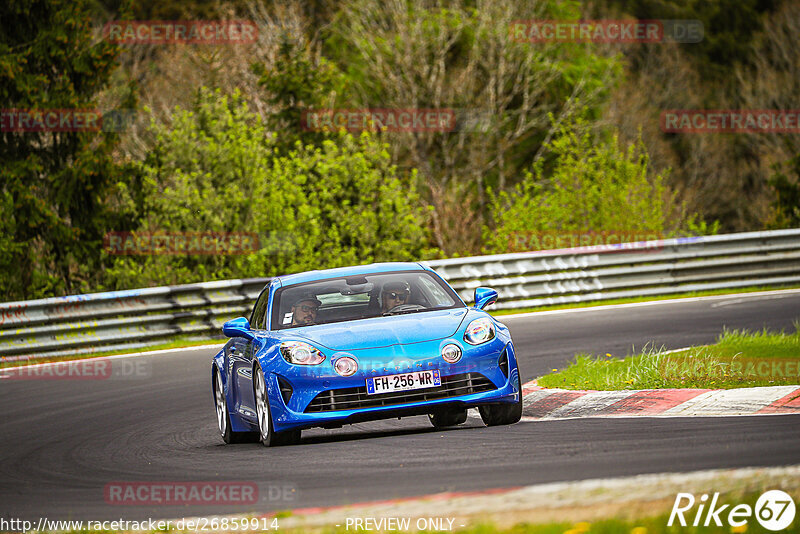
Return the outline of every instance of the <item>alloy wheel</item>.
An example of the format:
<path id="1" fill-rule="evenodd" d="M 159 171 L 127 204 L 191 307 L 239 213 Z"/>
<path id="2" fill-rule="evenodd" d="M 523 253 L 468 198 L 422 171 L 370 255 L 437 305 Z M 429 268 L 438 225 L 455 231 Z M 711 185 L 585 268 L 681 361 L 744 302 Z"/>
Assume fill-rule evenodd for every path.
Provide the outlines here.
<path id="1" fill-rule="evenodd" d="M 261 437 L 264 440 L 268 439 L 270 426 L 268 404 L 266 389 L 263 374 L 260 369 L 256 369 L 255 373 L 256 383 L 255 393 L 256 399 L 256 407 L 259 425 L 259 429 Z"/>
<path id="2" fill-rule="evenodd" d="M 216 371 L 215 376 L 215 401 L 218 424 L 219 429 L 221 434 L 224 436 L 226 432 L 227 423 L 226 410 L 226 401 L 220 373 Z"/>

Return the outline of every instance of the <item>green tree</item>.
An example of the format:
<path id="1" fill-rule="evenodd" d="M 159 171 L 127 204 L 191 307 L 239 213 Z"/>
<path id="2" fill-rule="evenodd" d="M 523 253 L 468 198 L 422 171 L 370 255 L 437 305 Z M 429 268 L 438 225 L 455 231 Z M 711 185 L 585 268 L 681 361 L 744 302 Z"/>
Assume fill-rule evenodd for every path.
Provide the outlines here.
<path id="1" fill-rule="evenodd" d="M 346 108 L 439 109 L 454 110 L 455 126 L 444 131 L 423 128 L 381 134 L 389 141 L 396 164 L 419 170 L 425 199 L 435 207 L 434 234 L 436 244 L 449 255 L 479 252 L 481 235 L 474 228 L 482 226 L 487 209 L 485 191 L 490 188 L 504 190 L 518 182 L 554 131 L 549 112 L 564 121 L 579 111 L 576 102 L 583 102 L 585 114 L 597 119 L 601 105 L 620 75 L 621 65 L 615 56 L 602 54 L 580 43 L 532 43 L 519 36 L 520 21 L 535 19 L 579 20 L 579 4 L 570 0 L 501 0 L 479 3 L 462 0 L 442 3 L 408 0 L 382 3 L 363 0 L 346 0 L 330 28 L 324 29 L 326 54 L 346 75 L 349 85 Z"/>
<path id="2" fill-rule="evenodd" d="M 800 154 L 782 165 L 775 165 L 775 172 L 768 182 L 776 195 L 772 205 L 773 210 L 772 219 L 768 225 L 773 228 L 795 228 L 800 226 Z"/>
<path id="3" fill-rule="evenodd" d="M 0 133 L 0 160 L 2 164 L 0 187 L 0 205 L 3 230 L 0 246 L 0 299 L 8 300 L 49 296 L 86 290 L 97 279 L 103 234 L 118 218 L 105 201 L 115 183 L 125 180 L 126 170 L 113 162 L 111 155 L 119 136 L 112 132 L 84 131 L 61 132 L 19 131 L 4 127 Z M 117 47 L 104 41 L 96 41 L 89 24 L 90 6 L 88 0 L 10 0 L 0 3 L 0 98 L 3 108 L 32 111 L 93 109 L 95 95 L 106 86 L 118 53 Z"/>
<path id="4" fill-rule="evenodd" d="M 733 75 L 734 67 L 739 63 L 748 63 L 752 55 L 751 43 L 763 25 L 763 16 L 777 10 L 786 0 L 719 0 L 712 2 L 701 0 L 603 0 L 593 4 L 593 16 L 608 16 L 608 11 L 619 11 L 625 16 L 633 16 L 639 19 L 659 19 L 696 20 L 702 22 L 704 29 L 703 39 L 699 42 L 687 43 L 680 45 L 684 50 L 696 59 L 698 68 L 707 79 L 707 84 L 711 86 L 732 84 L 737 82 Z M 639 53 L 647 54 L 643 48 L 639 47 Z M 710 74 L 714 80 L 708 80 Z"/>
<path id="5" fill-rule="evenodd" d="M 175 109 L 170 127 L 154 124 L 155 148 L 140 168 L 143 179 L 140 204 L 135 191 L 125 188 L 118 202 L 142 214 L 138 232 L 245 232 L 258 234 L 260 246 L 255 253 L 244 255 L 201 255 L 121 256 L 108 259 L 107 283 L 110 288 L 262 276 L 375 261 L 412 260 L 436 253 L 427 246 L 426 215 L 414 190 L 390 162 L 386 148 L 368 134 L 356 137 L 343 133 L 316 146 L 299 144 L 287 151 L 275 143 L 276 134 L 267 129 L 256 114 L 251 113 L 239 93 L 231 97 L 203 89 L 193 110 Z"/>
<path id="6" fill-rule="evenodd" d="M 219 92 L 201 91 L 192 110 L 176 108 L 168 125 L 153 122 L 150 129 L 156 142 L 146 159 L 138 164 L 142 181 L 138 188 L 120 187 L 117 203 L 138 214 L 135 226 L 123 229 L 149 235 L 164 232 L 252 232 L 253 209 L 273 213 L 291 191 L 290 184 L 285 184 L 258 201 L 258 207 L 251 204 L 257 183 L 267 183 L 271 152 L 267 133 L 256 116 L 250 113 L 238 94 L 228 99 Z M 237 255 L 216 255 L 146 256 L 108 257 L 105 283 L 109 288 L 119 289 L 159 283 L 164 284 L 236 277 L 242 270 L 245 259 Z"/>
<path id="7" fill-rule="evenodd" d="M 355 136 L 341 132 L 337 137 L 324 140 L 321 147 L 297 144 L 294 150 L 274 161 L 273 169 L 275 181 L 300 180 L 306 203 L 293 208 L 298 218 L 297 243 L 302 246 L 302 255 L 314 259 L 314 264 L 330 267 L 377 261 L 413 261 L 427 258 L 437 253 L 430 245 L 430 237 L 426 229 L 427 212 L 420 207 L 419 197 L 414 187 L 416 170 L 406 179 L 402 179 L 396 166 L 391 163 L 387 147 L 367 132 Z"/>
<path id="8" fill-rule="evenodd" d="M 305 113 L 310 110 L 334 107 L 336 96 L 344 91 L 345 80 L 334 64 L 319 54 L 313 53 L 311 44 L 304 35 L 295 35 L 285 32 L 281 35 L 273 68 L 268 70 L 262 63 L 254 63 L 253 71 L 260 76 L 259 83 L 267 93 L 269 102 L 274 109 L 268 118 L 270 127 L 281 133 L 276 142 L 284 148 L 291 148 L 297 141 L 318 144 L 326 137 L 323 133 L 310 130 L 304 127 Z"/>
<path id="9" fill-rule="evenodd" d="M 498 253 L 525 250 L 530 238 L 540 232 L 645 232 L 659 234 L 672 230 L 670 217 L 673 210 L 670 204 L 671 197 L 663 184 L 665 175 L 648 173 L 649 160 L 645 148 L 641 142 L 620 148 L 616 134 L 607 140 L 595 141 L 585 121 L 578 120 L 559 126 L 557 136 L 547 145 L 553 157 L 552 168 L 546 169 L 543 160 L 539 160 L 512 193 L 502 191 L 494 198 L 495 228 L 485 230 L 487 252 Z"/>

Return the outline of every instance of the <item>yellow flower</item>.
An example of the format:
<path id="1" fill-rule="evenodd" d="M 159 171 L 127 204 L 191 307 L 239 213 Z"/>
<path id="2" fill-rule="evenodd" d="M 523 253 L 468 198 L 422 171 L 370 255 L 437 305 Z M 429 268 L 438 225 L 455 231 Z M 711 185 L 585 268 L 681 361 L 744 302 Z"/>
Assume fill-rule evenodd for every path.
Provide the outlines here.
<path id="1" fill-rule="evenodd" d="M 586 522 L 581 522 L 576 524 L 570 529 L 565 531 L 563 534 L 584 534 L 588 531 L 590 527 L 590 523 Z"/>
<path id="2" fill-rule="evenodd" d="M 647 527 L 638 526 L 636 527 L 635 527 L 631 530 L 631 534 L 647 534 Z"/>
<path id="3" fill-rule="evenodd" d="M 731 532 L 732 533 L 737 534 L 741 534 L 746 532 L 748 527 L 748 523 L 745 523 L 739 526 L 732 526 L 730 530 Z"/>

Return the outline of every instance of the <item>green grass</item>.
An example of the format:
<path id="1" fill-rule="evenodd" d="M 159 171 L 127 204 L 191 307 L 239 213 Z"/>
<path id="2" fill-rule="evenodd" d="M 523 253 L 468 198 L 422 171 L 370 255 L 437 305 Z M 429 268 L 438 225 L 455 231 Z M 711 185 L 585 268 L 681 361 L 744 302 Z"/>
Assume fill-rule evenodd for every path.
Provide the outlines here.
<path id="1" fill-rule="evenodd" d="M 543 387 L 570 389 L 611 390 L 640 389 L 687 388 L 725 389 L 747 387 L 800 384 L 800 322 L 795 322 L 795 333 L 762 331 L 753 333 L 733 330 L 725 330 L 715 344 L 692 347 L 681 352 L 670 352 L 650 346 L 638 354 L 620 358 L 607 354 L 603 356 L 579 354 L 565 369 L 548 374 L 538 379 L 538 384 Z"/>
<path id="2" fill-rule="evenodd" d="M 33 357 L 29 360 L 19 360 L 9 361 L 0 356 L 0 369 L 5 368 L 33 364 L 62 361 L 67 361 L 108 356 L 137 353 L 158 350 L 182 348 L 201 345 L 218 344 L 222 345 L 226 340 L 177 338 L 171 341 L 145 347 L 96 352 L 85 354 L 77 354 L 54 357 L 47 357 L 37 358 Z"/>
<path id="3" fill-rule="evenodd" d="M 454 531 L 459 534 L 738 534 L 742 533 L 753 534 L 767 534 L 772 532 L 764 529 L 754 516 L 748 517 L 746 527 L 732 527 L 726 523 L 728 514 L 734 505 L 745 504 L 753 510 L 760 494 L 752 493 L 742 496 L 734 493 L 720 495 L 719 505 L 729 505 L 719 516 L 723 526 L 715 526 L 711 520 L 711 526 L 691 526 L 698 505 L 684 515 L 689 526 L 683 527 L 676 520 L 672 527 L 667 526 L 671 510 L 638 519 L 606 518 L 592 522 L 578 521 L 549 522 L 545 523 L 520 523 L 508 528 L 499 527 L 492 523 L 478 523 L 462 528 L 458 528 Z M 276 532 L 295 533 L 308 532 L 337 534 L 343 534 L 355 532 L 370 532 L 365 530 L 347 529 L 343 526 L 332 527 L 302 528 L 281 528 Z M 800 514 L 797 514 L 792 524 L 779 532 L 783 534 L 800 533 Z M 798 493 L 790 491 L 796 502 Z M 701 522 L 705 521 L 706 514 L 704 512 Z"/>
<path id="4" fill-rule="evenodd" d="M 707 296 L 728 295 L 734 296 L 742 293 L 748 293 L 800 288 L 798 285 L 788 285 L 771 287 L 757 286 L 747 287 L 734 290 L 728 289 L 724 289 L 682 293 L 668 295 L 635 297 L 603 300 L 577 303 L 567 303 L 527 308 L 491 310 L 490 313 L 494 316 L 499 316 L 513 314 L 566 309 L 585 308 L 609 305 L 656 301 L 671 300 L 687 298 Z"/>
<path id="5" fill-rule="evenodd" d="M 754 516 L 748 518 L 746 527 L 732 527 L 727 524 L 727 514 L 732 507 L 738 504 L 745 504 L 754 510 L 759 494 L 753 493 L 740 498 L 734 495 L 721 495 L 719 505 L 728 503 L 731 505 L 719 516 L 723 526 L 712 525 L 695 527 L 691 526 L 697 506 L 685 514 L 688 526 L 683 527 L 676 520 L 671 527 L 667 526 L 669 518 L 669 512 L 640 519 L 632 520 L 613 518 L 604 519 L 593 522 L 532 523 L 521 523 L 507 529 L 500 529 L 490 524 L 477 525 L 458 530 L 458 534 L 705 534 L 709 533 L 730 534 L 743 533 L 752 534 L 771 533 L 772 531 L 763 528 Z M 792 524 L 779 532 L 788 534 L 800 532 L 800 514 L 797 514 Z M 700 523 L 705 522 L 705 512 Z"/>

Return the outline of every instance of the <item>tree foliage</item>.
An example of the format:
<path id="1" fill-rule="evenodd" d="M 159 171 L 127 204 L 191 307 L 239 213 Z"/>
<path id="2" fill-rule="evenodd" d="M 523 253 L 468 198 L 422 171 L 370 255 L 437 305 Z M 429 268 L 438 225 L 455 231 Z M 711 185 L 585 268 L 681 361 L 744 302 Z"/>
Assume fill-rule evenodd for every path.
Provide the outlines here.
<path id="1" fill-rule="evenodd" d="M 363 262 L 513 250 L 513 234 L 535 231 L 737 231 L 798 225 L 798 141 L 791 135 L 664 134 L 658 115 L 666 109 L 794 109 L 798 86 L 798 3 L 784 0 L 602 0 L 589 4 L 571 0 L 409 0 L 375 1 L 195 0 L 173 5 L 146 0 L 123 9 L 128 0 L 9 0 L 0 5 L 0 94 L 4 109 L 114 109 L 146 104 L 126 132 L 0 132 L 0 298 L 7 300 L 158 284 L 274 274 Z M 509 30 L 515 21 L 632 17 L 643 19 L 699 19 L 706 31 L 701 43 L 616 44 L 516 41 Z M 249 18 L 259 29 L 257 42 L 220 45 L 126 45 L 122 51 L 100 37 L 102 22 L 128 16 L 138 20 Z M 103 252 L 103 235 L 108 231 L 162 232 L 255 232 L 261 245 L 254 254 L 234 256 L 115 256 Z M 452 130 L 384 131 L 360 135 L 303 129 L 304 112 L 317 109 L 453 109 L 457 120 Z"/>
<path id="2" fill-rule="evenodd" d="M 273 106 L 266 118 L 270 126 L 281 134 L 276 141 L 282 148 L 289 148 L 297 142 L 318 144 L 326 135 L 303 127 L 304 115 L 308 111 L 334 107 L 337 94 L 342 94 L 345 84 L 345 80 L 334 64 L 312 51 L 312 46 L 303 35 L 292 35 L 285 31 L 280 37 L 274 65 L 270 70 L 262 63 L 257 62 L 253 66 L 254 71 L 260 76 L 259 83 L 268 96 L 267 101 Z"/>
<path id="3" fill-rule="evenodd" d="M 0 243 L 0 299 L 9 300 L 75 292 L 87 289 L 97 283 L 99 253 L 104 229 L 126 215 L 111 208 L 105 201 L 113 184 L 127 176 L 124 166 L 114 163 L 112 153 L 118 139 L 114 132 L 88 131 L 48 132 L 3 130 L 0 134 L 0 160 L 2 164 L 0 187 L 0 204 L 3 233 Z M 95 42 L 89 20 L 90 7 L 87 0 L 10 0 L 0 3 L 0 100 L 6 110 L 44 111 L 51 110 L 85 110 L 95 108 L 95 97 L 107 84 L 118 53 L 116 46 L 103 41 Z"/>
<path id="4" fill-rule="evenodd" d="M 141 166 L 142 193 L 123 188 L 120 203 L 141 214 L 138 233 L 177 232 L 230 232 L 257 233 L 260 246 L 254 254 L 197 256 L 177 255 L 129 256 L 108 258 L 107 284 L 113 288 L 243 277 L 255 277 L 375 261 L 414 260 L 436 253 L 427 246 L 426 214 L 419 204 L 412 180 L 404 179 L 391 163 L 385 146 L 368 134 L 356 137 L 343 133 L 316 146 L 298 143 L 289 150 L 279 150 L 274 134 L 265 128 L 258 116 L 250 112 L 238 93 L 229 97 L 203 89 L 193 110 L 175 109 L 171 127 L 154 124 L 156 146 Z"/>
<path id="5" fill-rule="evenodd" d="M 670 230 L 670 196 L 665 188 L 663 173 L 649 176 L 648 167 L 649 159 L 642 143 L 620 146 L 616 135 L 604 140 L 594 140 L 591 131 L 581 119 L 559 126 L 557 134 L 547 147 L 552 153 L 554 160 L 552 168 L 546 171 L 541 159 L 534 164 L 521 183 L 516 186 L 513 192 L 501 191 L 495 198 L 492 211 L 495 215 L 495 228 L 486 231 L 486 252 L 498 253 L 518 251 L 516 243 L 526 243 L 527 238 L 539 232 L 650 232 L 658 235 Z"/>
<path id="6" fill-rule="evenodd" d="M 515 41 L 509 31 L 514 21 L 535 19 L 578 20 L 581 13 L 577 3 L 567 0 L 544 0 L 430 3 L 406 1 L 380 3 L 363 0 L 346 1 L 326 34 L 325 51 L 346 76 L 351 88 L 347 96 L 347 106 L 361 108 L 428 109 L 453 109 L 458 119 L 453 131 L 407 131 L 386 133 L 383 137 L 390 143 L 394 160 L 401 165 L 419 170 L 425 197 L 435 208 L 434 233 L 435 243 L 448 254 L 473 252 L 480 247 L 480 227 L 487 211 L 485 191 L 489 187 L 503 190 L 517 182 L 555 129 L 549 113 L 557 117 L 556 125 L 581 111 L 596 119 L 606 95 L 618 80 L 622 67 L 614 54 L 604 54 L 595 49 L 574 43 L 535 43 Z"/>
<path id="7" fill-rule="evenodd" d="M 797 228 L 800 224 L 800 154 L 781 165 L 776 165 L 776 170 L 770 180 L 770 185 L 775 189 L 775 199 L 772 204 L 773 212 L 770 226 L 777 228 Z"/>
<path id="8" fill-rule="evenodd" d="M 594 4 L 596 15 L 611 10 L 620 10 L 622 14 L 642 19 L 693 20 L 702 22 L 704 29 L 704 36 L 700 42 L 683 44 L 682 48 L 695 59 L 700 71 L 713 78 L 714 83 L 728 83 L 733 81 L 732 73 L 738 64 L 750 62 L 751 57 L 751 45 L 762 26 L 762 16 L 771 13 L 787 0 L 719 0 L 712 2 L 701 0 L 605 0 Z"/>

